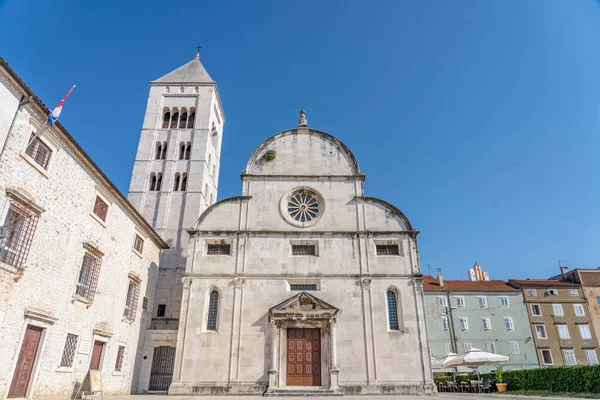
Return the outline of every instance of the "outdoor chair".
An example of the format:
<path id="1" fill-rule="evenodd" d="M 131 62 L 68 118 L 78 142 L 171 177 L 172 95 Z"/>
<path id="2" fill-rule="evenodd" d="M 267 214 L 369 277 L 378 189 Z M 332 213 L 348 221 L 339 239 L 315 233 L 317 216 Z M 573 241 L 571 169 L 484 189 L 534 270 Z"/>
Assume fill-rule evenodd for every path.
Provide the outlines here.
<path id="1" fill-rule="evenodd" d="M 472 392 L 481 392 L 481 390 L 480 381 L 474 380 L 472 380 L 468 383 L 470 383 L 470 387 Z"/>
<path id="2" fill-rule="evenodd" d="M 484 379 L 482 383 L 481 390 L 483 392 L 491 392 L 492 388 L 491 383 L 489 379 Z"/>
<path id="3" fill-rule="evenodd" d="M 447 381 L 445 383 L 445 391 L 452 392 L 456 391 L 455 390 L 455 387 L 453 382 Z"/>

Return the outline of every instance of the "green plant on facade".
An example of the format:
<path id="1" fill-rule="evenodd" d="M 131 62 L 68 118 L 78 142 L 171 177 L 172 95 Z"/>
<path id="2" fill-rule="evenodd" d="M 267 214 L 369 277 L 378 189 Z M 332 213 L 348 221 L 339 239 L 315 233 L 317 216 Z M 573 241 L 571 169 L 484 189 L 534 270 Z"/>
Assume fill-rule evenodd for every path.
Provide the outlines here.
<path id="1" fill-rule="evenodd" d="M 505 368 L 501 365 L 498 365 L 496 368 L 495 374 L 495 378 L 498 383 L 503 383 L 503 368 Z"/>
<path id="2" fill-rule="evenodd" d="M 277 152 L 276 151 L 271 149 L 271 150 L 266 151 L 263 157 L 265 161 L 269 162 L 275 159 L 277 154 Z"/>

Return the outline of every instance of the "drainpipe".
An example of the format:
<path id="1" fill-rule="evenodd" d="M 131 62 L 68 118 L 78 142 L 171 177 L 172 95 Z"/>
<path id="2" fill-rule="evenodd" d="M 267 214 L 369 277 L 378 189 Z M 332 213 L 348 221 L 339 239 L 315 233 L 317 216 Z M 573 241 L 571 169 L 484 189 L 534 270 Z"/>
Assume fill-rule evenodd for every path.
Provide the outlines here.
<path id="1" fill-rule="evenodd" d="M 458 354 L 457 349 L 457 342 L 456 338 L 453 318 L 452 313 L 452 308 L 450 305 L 450 299 L 449 292 L 446 293 L 447 300 L 446 313 L 447 317 L 449 320 L 449 331 L 451 342 L 452 347 L 454 353 Z"/>
<path id="2" fill-rule="evenodd" d="M 11 124 L 7 133 L 7 136 L 5 141 L 2 146 L 2 150 L 0 152 L 0 159 L 1 159 L 6 147 L 7 141 L 8 143 L 8 138 L 13 129 L 16 119 L 19 113 L 23 107 L 33 101 L 33 96 L 28 96 L 22 95 L 20 100 L 16 111 L 12 119 Z"/>

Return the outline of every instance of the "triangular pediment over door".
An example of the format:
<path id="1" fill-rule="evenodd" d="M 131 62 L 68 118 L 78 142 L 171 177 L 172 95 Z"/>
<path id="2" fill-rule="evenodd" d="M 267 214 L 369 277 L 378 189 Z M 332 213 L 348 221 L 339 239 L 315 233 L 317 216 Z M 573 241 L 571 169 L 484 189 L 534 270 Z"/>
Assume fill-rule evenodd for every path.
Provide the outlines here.
<path id="1" fill-rule="evenodd" d="M 275 320 L 288 319 L 330 319 L 336 316 L 339 309 L 307 292 L 303 291 L 271 308 L 269 312 L 270 317 Z"/>

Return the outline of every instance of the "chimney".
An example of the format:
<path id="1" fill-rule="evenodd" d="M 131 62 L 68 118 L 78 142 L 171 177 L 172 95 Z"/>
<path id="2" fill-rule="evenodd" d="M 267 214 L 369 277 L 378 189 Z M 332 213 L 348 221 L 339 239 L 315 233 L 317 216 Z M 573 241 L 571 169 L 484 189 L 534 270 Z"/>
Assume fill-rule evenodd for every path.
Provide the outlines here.
<path id="1" fill-rule="evenodd" d="M 566 273 L 569 269 L 569 267 L 567 266 L 560 266 L 560 268 L 562 279 L 565 279 L 565 275 Z"/>
<path id="2" fill-rule="evenodd" d="M 442 274 L 438 274 L 436 278 L 438 282 L 440 287 L 443 287 L 444 285 Z"/>

